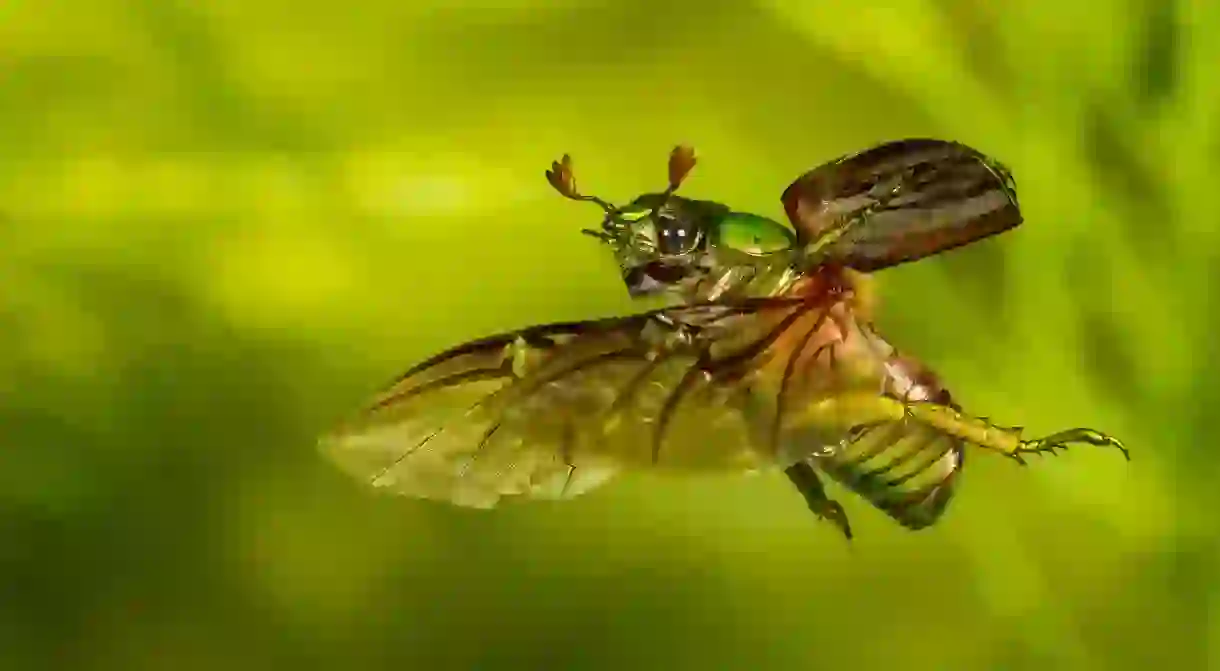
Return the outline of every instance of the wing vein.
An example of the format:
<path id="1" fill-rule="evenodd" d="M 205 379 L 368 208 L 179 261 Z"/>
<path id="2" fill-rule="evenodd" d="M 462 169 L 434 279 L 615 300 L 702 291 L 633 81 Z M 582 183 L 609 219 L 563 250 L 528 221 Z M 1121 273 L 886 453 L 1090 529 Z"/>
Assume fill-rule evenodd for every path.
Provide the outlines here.
<path id="1" fill-rule="evenodd" d="M 704 373 L 704 363 L 702 354 L 697 361 L 687 368 L 678 383 L 668 395 L 662 407 L 653 431 L 652 450 L 652 460 L 653 464 L 659 463 L 661 449 L 667 427 L 683 396 L 695 382 L 699 373 Z"/>
<path id="2" fill-rule="evenodd" d="M 821 329 L 829 314 L 829 309 L 824 309 L 812 327 L 804 334 L 798 344 L 791 352 L 782 375 L 776 399 L 776 410 L 772 426 L 770 451 L 774 455 L 778 455 L 781 431 L 787 393 L 799 359 L 815 334 Z"/>
<path id="3" fill-rule="evenodd" d="M 379 399 L 372 405 L 366 409 L 366 413 L 374 413 L 396 403 L 430 392 L 470 382 L 486 381 L 513 377 L 511 370 L 502 365 L 495 368 L 478 368 L 451 374 L 414 386 Z"/>
<path id="4" fill-rule="evenodd" d="M 597 364 L 620 359 L 630 360 L 635 348 L 627 348 L 600 353 L 576 362 L 570 365 L 542 376 L 531 379 L 529 385 L 519 391 L 515 401 L 526 401 L 545 386 Z M 502 412 L 484 433 L 474 450 L 470 460 L 459 474 L 459 478 L 464 477 L 473 463 L 486 448 L 491 438 L 498 432 L 505 422 L 505 416 Z M 480 405 L 493 395 L 489 395 L 480 400 Z"/>

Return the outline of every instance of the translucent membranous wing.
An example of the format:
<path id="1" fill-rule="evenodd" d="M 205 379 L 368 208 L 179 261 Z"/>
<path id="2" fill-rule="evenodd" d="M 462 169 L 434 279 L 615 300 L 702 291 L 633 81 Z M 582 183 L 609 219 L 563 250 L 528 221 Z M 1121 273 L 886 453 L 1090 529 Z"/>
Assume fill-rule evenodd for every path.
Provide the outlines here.
<path id="1" fill-rule="evenodd" d="M 888 143 L 826 163 L 800 177 L 787 188 L 781 197 L 787 215 L 797 232 L 799 241 L 817 262 L 832 262 L 867 273 L 942 252 L 1016 227 L 1022 220 L 1013 179 L 1006 167 L 971 148 L 955 142 L 929 139 L 910 139 Z"/>
<path id="2" fill-rule="evenodd" d="M 834 312 L 843 308 L 832 301 L 806 298 L 768 298 L 678 307 L 621 318 L 528 328 L 458 346 L 418 365 L 382 393 L 365 412 L 322 441 L 325 450 L 351 474 L 398 493 L 477 507 L 492 507 L 501 497 L 568 498 L 593 488 L 621 470 L 646 467 L 691 471 L 744 471 L 793 462 L 806 454 L 779 448 L 781 397 L 789 397 L 793 407 L 821 385 L 849 386 L 855 378 L 849 366 L 826 363 Z M 839 346 L 841 360 L 853 357 Z"/>

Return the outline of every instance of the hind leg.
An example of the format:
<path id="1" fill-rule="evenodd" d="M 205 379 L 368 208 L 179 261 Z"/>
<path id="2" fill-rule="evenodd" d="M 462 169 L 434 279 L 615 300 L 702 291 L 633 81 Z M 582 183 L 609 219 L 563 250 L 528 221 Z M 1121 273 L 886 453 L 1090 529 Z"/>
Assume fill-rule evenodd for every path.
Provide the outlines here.
<path id="1" fill-rule="evenodd" d="M 843 429 L 858 425 L 900 420 L 905 417 L 928 426 L 950 436 L 1009 457 L 1023 464 L 1026 454 L 1052 454 L 1073 444 L 1080 444 L 1118 449 L 1129 460 L 1128 450 L 1118 439 L 1093 429 L 1076 428 L 1033 439 L 1021 439 L 1021 427 L 1005 427 L 992 423 L 989 419 L 971 416 L 947 406 L 928 402 L 916 402 L 908 403 L 883 395 L 856 392 L 826 398 L 812 405 L 796 415 L 791 426 L 798 427 L 803 423 L 824 427 L 837 426 Z"/>
<path id="2" fill-rule="evenodd" d="M 1058 450 L 1066 450 L 1070 445 L 1077 444 L 1118 449 L 1126 460 L 1130 459 L 1128 450 L 1117 438 L 1093 429 L 1083 428 L 1066 429 L 1043 437 L 1024 440 L 1020 438 L 1022 429 L 1018 427 L 1002 427 L 992 423 L 986 418 L 973 417 L 947 407 L 934 404 L 921 403 L 908 406 L 907 412 L 916 419 L 969 442 L 1004 455 L 1024 464 L 1024 454 L 1053 454 Z"/>

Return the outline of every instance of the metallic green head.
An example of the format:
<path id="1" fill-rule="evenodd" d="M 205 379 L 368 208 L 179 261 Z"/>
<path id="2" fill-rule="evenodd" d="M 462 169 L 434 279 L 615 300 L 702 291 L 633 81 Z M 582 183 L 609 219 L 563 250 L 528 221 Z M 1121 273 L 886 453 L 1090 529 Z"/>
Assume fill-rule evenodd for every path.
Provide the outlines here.
<path id="1" fill-rule="evenodd" d="M 547 176 L 553 187 L 568 199 L 593 202 L 603 208 L 605 215 L 599 230 L 584 229 L 584 233 L 600 240 L 613 249 L 627 287 L 633 297 L 670 293 L 688 299 L 705 294 L 699 288 L 725 275 L 728 268 L 748 267 L 762 259 L 789 252 L 795 247 L 795 239 L 787 227 L 760 216 L 732 212 L 727 206 L 711 201 L 695 200 L 673 195 L 695 163 L 693 149 L 676 147 L 669 158 L 669 186 L 664 192 L 643 194 L 621 207 L 577 192 L 568 155 L 553 165 Z"/>

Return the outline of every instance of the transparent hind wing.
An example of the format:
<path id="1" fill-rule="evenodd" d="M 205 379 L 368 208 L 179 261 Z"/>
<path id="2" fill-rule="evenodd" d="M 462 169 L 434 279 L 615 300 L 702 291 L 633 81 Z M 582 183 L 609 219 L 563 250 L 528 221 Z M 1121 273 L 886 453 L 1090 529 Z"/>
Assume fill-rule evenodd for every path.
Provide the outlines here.
<path id="1" fill-rule="evenodd" d="M 817 306 L 789 299 L 757 299 L 740 304 L 687 306 L 616 319 L 534 327 L 460 345 L 418 365 L 380 394 L 363 413 L 321 441 L 326 452 L 349 473 L 392 492 L 473 507 L 492 507 L 505 496 L 563 500 L 591 490 L 625 469 L 658 468 L 682 471 L 748 471 L 769 465 L 776 457 L 771 449 L 756 449 L 756 432 L 742 406 L 748 403 L 759 365 L 772 354 L 777 337 Z"/>
<path id="2" fill-rule="evenodd" d="M 877 364 L 889 355 L 853 345 L 851 315 L 826 302 L 806 299 L 769 298 L 679 307 L 624 318 L 534 327 L 468 343 L 417 365 L 377 397 L 365 411 L 322 441 L 327 452 L 352 475 L 393 492 L 474 507 L 491 507 L 506 496 L 561 500 L 587 492 L 624 470 L 655 468 L 684 472 L 739 472 L 779 466 L 786 469 L 812 509 L 849 532 L 844 514 L 821 490 L 815 469 L 840 482 L 907 527 L 920 528 L 933 524 L 945 509 L 961 466 L 964 445 L 973 445 L 1014 457 L 1052 452 L 1073 443 L 1126 448 L 1105 434 L 1080 428 L 1026 441 L 1017 432 L 934 402 L 901 400 L 883 392 Z"/>

